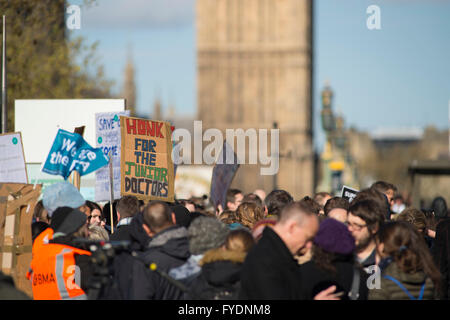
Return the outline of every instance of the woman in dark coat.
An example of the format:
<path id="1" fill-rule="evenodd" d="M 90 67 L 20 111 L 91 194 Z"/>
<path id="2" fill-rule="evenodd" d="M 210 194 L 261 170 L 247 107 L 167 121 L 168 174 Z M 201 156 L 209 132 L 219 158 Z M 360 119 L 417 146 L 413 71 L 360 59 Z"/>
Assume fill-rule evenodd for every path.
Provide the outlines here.
<path id="1" fill-rule="evenodd" d="M 246 229 L 237 229 L 230 232 L 223 246 L 207 251 L 199 264 L 202 267 L 200 275 L 196 278 L 185 295 L 185 299 L 192 300 L 234 300 L 238 298 L 238 293 L 240 286 L 240 276 L 242 265 L 249 249 L 253 246 L 254 242 L 252 235 Z"/>
<path id="2" fill-rule="evenodd" d="M 356 266 L 354 259 L 354 252 L 355 244 L 354 239 L 348 230 L 346 225 L 332 218 L 326 218 L 320 225 L 319 230 L 313 242 L 312 255 L 312 259 L 304 264 L 300 265 L 300 283 L 302 294 L 302 299 L 311 300 L 321 291 L 328 288 L 333 285 L 336 286 L 336 292 L 342 292 L 341 300 L 355 299 L 362 300 L 366 300 L 368 295 L 368 289 L 366 284 L 368 276 L 362 269 Z"/>

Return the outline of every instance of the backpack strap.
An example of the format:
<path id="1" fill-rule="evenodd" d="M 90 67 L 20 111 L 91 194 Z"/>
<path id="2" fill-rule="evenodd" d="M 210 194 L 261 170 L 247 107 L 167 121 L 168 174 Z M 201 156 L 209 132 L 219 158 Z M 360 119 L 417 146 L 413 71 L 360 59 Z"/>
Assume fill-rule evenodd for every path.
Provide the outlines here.
<path id="1" fill-rule="evenodd" d="M 421 288 L 420 294 L 418 299 L 416 300 L 422 300 L 423 298 L 424 291 L 425 287 L 425 282 L 424 282 Z"/>
<path id="2" fill-rule="evenodd" d="M 390 280 L 397 284 L 408 296 L 411 300 L 422 300 L 423 298 L 424 291 L 425 287 L 425 280 L 421 288 L 420 294 L 418 298 L 416 298 L 413 296 L 411 294 L 402 284 L 401 282 L 394 278 L 388 275 L 386 275 L 382 276 L 386 279 Z"/>
<path id="3" fill-rule="evenodd" d="M 354 267 L 353 278 L 351 288 L 351 290 L 348 295 L 351 300 L 357 300 L 359 297 L 360 276 L 360 273 L 358 268 L 356 267 Z"/>

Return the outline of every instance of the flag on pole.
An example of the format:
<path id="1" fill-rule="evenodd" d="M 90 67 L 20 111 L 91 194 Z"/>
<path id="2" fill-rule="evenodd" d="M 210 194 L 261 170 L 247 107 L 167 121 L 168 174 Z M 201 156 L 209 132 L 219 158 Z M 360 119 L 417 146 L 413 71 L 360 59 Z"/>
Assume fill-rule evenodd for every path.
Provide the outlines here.
<path id="1" fill-rule="evenodd" d="M 82 176 L 91 173 L 108 164 L 109 160 L 108 158 L 103 152 L 101 148 L 94 148 L 85 141 L 82 136 L 78 134 L 59 129 L 47 158 L 41 171 L 54 175 L 61 175 L 66 181 L 72 171 L 77 171 Z"/>
<path id="2" fill-rule="evenodd" d="M 220 203 L 225 210 L 226 202 L 226 195 L 229 188 L 234 177 L 236 172 L 240 165 L 237 158 L 236 154 L 230 145 L 225 141 L 224 142 L 222 150 L 219 155 L 218 160 L 215 165 L 213 169 L 211 184 L 210 197 L 211 201 L 216 209 Z"/>

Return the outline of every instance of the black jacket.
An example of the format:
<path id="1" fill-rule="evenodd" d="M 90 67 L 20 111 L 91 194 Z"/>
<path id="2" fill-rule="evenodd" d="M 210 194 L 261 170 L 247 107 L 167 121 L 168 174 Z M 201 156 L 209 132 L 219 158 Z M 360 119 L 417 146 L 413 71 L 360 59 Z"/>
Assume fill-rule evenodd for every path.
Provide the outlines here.
<path id="1" fill-rule="evenodd" d="M 342 256 L 332 263 L 336 268 L 336 273 L 321 268 L 312 260 L 300 266 L 300 272 L 301 276 L 299 280 L 302 290 L 302 299 L 311 300 L 320 292 L 328 288 L 333 285 L 337 287 L 336 292 L 344 292 L 344 294 L 341 298 L 341 300 L 347 300 L 352 287 L 354 271 L 354 262 Z M 360 276 L 359 287 L 359 296 L 358 300 L 368 300 L 368 289 L 366 284 L 368 276 L 366 272 L 358 267 L 358 271 Z"/>
<path id="2" fill-rule="evenodd" d="M 246 253 L 226 250 L 222 248 L 217 248 L 206 252 L 199 264 L 203 266 L 200 275 L 194 280 L 189 289 L 189 292 L 185 295 L 185 299 L 192 300 L 233 300 L 237 299 L 240 285 L 240 274 Z"/>
<path id="3" fill-rule="evenodd" d="M 147 248 L 133 264 L 133 275 L 131 293 L 130 298 L 134 300 L 143 300 L 147 299 L 154 300 L 176 300 L 182 298 L 183 292 L 177 287 L 161 276 L 156 272 L 150 270 L 148 266 L 152 263 L 156 264 L 158 270 L 167 273 L 170 269 L 178 267 L 185 263 L 190 255 L 187 235 L 187 231 L 184 227 L 172 226 L 155 235 L 150 242 Z"/>
<path id="4" fill-rule="evenodd" d="M 112 241 L 132 241 L 131 234 L 130 235 L 131 229 L 131 224 L 129 225 L 123 225 L 114 230 L 114 233 L 109 236 L 109 240 Z"/>
<path id="5" fill-rule="evenodd" d="M 436 228 L 436 236 L 432 250 L 433 257 L 436 264 L 440 271 L 442 276 L 440 297 L 443 299 L 450 299 L 450 219 L 446 219 L 440 222 L 439 222 Z"/>
<path id="6" fill-rule="evenodd" d="M 148 246 L 151 239 L 142 227 L 143 221 L 142 213 L 138 213 L 133 219 L 129 226 L 121 226 L 118 230 L 122 228 L 127 227 L 131 243 L 129 251 L 123 251 L 116 255 L 113 263 L 114 277 L 114 281 L 118 288 L 121 299 L 130 299 L 131 291 L 131 285 L 133 278 L 133 265 L 136 259 L 131 254 L 131 252 L 142 253 Z"/>
<path id="7" fill-rule="evenodd" d="M 244 263 L 241 275 L 241 287 L 239 293 L 239 299 L 250 300 L 284 299 L 286 300 L 299 299 L 301 296 L 299 280 L 299 265 L 283 241 L 272 228 L 266 227 L 260 240 L 249 252 Z"/>
<path id="8" fill-rule="evenodd" d="M 375 248 L 372 252 L 364 261 L 358 262 L 359 267 L 360 266 L 366 270 L 370 267 L 374 265 L 376 265 L 376 250 Z"/>

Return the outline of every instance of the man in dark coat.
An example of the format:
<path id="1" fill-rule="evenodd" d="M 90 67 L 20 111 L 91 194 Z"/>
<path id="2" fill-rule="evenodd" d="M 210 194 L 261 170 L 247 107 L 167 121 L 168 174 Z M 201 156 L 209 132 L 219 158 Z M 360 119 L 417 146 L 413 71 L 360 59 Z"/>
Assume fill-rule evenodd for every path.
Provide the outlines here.
<path id="1" fill-rule="evenodd" d="M 116 208 L 117 214 L 119 221 L 117 225 L 114 229 L 114 233 L 110 237 L 110 241 L 131 241 L 130 232 L 130 224 L 133 218 L 139 211 L 139 203 L 138 199 L 134 196 L 127 195 L 121 198 L 118 203 Z"/>
<path id="2" fill-rule="evenodd" d="M 143 228 L 152 239 L 147 248 L 133 265 L 133 275 L 131 293 L 131 299 L 135 299 L 142 300 L 146 299 L 155 300 L 174 300 L 181 299 L 183 292 L 176 286 L 171 283 L 157 272 L 149 269 L 149 265 L 156 264 L 157 270 L 167 273 L 171 269 L 180 266 L 186 262 L 190 255 L 189 250 L 189 245 L 186 228 L 182 227 L 176 226 L 173 220 L 170 208 L 166 203 L 159 201 L 153 201 L 148 204 L 144 210 L 143 215 Z"/>
<path id="3" fill-rule="evenodd" d="M 120 299 L 126 300 L 130 299 L 131 293 L 131 286 L 133 278 L 133 265 L 135 262 L 136 258 L 132 256 L 132 252 L 139 254 L 146 250 L 151 239 L 145 231 L 143 227 L 143 214 L 138 212 L 134 217 L 129 226 L 129 233 L 131 241 L 129 248 L 129 250 L 125 250 L 118 253 L 114 260 L 114 280 L 117 286 L 120 295 Z"/>
<path id="4" fill-rule="evenodd" d="M 310 207 L 303 201 L 289 203 L 281 212 L 277 223 L 272 227 L 266 227 L 260 240 L 250 251 L 247 256 L 244 263 L 241 275 L 241 288 L 239 294 L 239 299 L 252 300 L 280 299 L 293 300 L 301 298 L 301 293 L 299 279 L 299 266 L 293 255 L 306 246 L 311 246 L 311 242 L 318 230 L 319 226 L 318 218 Z"/>

